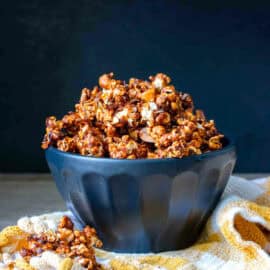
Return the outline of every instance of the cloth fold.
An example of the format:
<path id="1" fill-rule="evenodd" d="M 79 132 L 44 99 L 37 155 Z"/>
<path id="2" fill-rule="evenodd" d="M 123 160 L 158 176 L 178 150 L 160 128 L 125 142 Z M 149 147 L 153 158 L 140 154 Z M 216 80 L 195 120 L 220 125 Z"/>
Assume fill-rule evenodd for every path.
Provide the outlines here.
<path id="1" fill-rule="evenodd" d="M 96 253 L 97 259 L 104 269 L 121 270 L 152 270 L 156 269 L 169 270 L 175 269 L 194 270 L 248 270 L 257 269 L 270 270 L 270 237 L 270 178 L 258 179 L 250 181 L 238 177 L 232 176 L 225 190 L 221 200 L 208 221 L 200 238 L 194 246 L 183 250 L 166 252 L 155 254 L 122 254 L 96 249 Z M 28 232 L 39 232 L 56 226 L 57 222 L 64 213 L 73 216 L 68 212 L 58 212 L 35 217 L 27 217 L 21 218 L 18 222 L 18 226 L 22 229 Z"/>

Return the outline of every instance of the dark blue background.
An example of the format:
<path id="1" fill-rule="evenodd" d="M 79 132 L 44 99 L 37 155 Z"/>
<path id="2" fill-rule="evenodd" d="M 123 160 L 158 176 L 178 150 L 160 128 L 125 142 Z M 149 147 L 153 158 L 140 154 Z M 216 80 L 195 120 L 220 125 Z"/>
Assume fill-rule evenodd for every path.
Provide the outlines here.
<path id="1" fill-rule="evenodd" d="M 97 83 L 98 76 L 103 73 L 112 71 L 123 80 L 133 76 L 144 78 L 157 72 L 164 72 L 173 78 L 173 82 L 179 90 L 191 93 L 197 107 L 205 110 L 207 117 L 215 119 L 220 130 L 236 135 L 238 147 L 238 163 L 236 168 L 237 172 L 269 172 L 270 132 L 270 6 L 269 1 L 138 1 L 71 1 L 48 1 L 30 0 L 5 3 L 1 11 L 1 66 L 0 87 L 1 132 L 0 171 L 43 171 L 47 170 L 40 144 L 42 138 L 45 116 L 54 114 L 60 116 L 67 111 L 72 109 L 72 105 L 77 101 L 82 87 L 90 87 Z"/>

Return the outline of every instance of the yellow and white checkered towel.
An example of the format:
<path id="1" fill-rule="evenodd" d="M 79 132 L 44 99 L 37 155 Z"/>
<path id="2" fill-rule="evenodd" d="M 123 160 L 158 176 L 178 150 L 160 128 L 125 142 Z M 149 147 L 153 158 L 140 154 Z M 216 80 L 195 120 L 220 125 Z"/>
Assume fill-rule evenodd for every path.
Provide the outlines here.
<path id="1" fill-rule="evenodd" d="M 264 270 L 270 269 L 270 257 L 266 251 L 270 251 L 270 178 L 260 179 L 250 181 L 237 177 L 231 177 L 223 196 L 218 206 L 213 213 L 196 245 L 184 250 L 165 252 L 157 254 L 145 254 L 137 255 L 109 253 L 102 250 L 96 250 L 98 260 L 105 269 L 120 270 L 152 270 L 156 269 L 169 270 L 175 269 L 221 270 L 247 270 L 251 269 Z M 53 213 L 40 216 L 44 226 L 49 223 L 56 223 L 63 213 Z M 17 223 L 20 227 L 21 220 Z"/>

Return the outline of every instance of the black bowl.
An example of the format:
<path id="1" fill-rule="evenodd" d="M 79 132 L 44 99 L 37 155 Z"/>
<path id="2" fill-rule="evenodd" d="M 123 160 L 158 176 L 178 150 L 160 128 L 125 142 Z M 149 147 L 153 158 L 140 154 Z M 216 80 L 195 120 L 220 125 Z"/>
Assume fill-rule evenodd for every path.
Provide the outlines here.
<path id="1" fill-rule="evenodd" d="M 211 212 L 217 204 L 234 167 L 236 159 L 235 147 L 228 139 L 224 139 L 224 149 L 179 159 L 150 159 L 124 160 L 105 158 L 96 158 L 63 152 L 51 147 L 46 150 L 46 159 L 59 191 L 66 202 L 67 206 L 82 224 L 90 224 L 96 228 L 99 236 L 104 244 L 104 249 L 119 252 L 154 252 L 175 250 L 188 247 L 196 241 Z"/>

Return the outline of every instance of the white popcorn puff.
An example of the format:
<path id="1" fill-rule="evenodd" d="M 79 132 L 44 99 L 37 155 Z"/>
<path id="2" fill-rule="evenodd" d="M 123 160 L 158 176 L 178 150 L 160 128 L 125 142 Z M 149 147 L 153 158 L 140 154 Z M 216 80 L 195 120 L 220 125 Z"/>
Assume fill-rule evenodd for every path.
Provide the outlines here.
<path id="1" fill-rule="evenodd" d="M 46 223 L 49 230 L 56 231 L 57 227 L 57 222 L 54 220 L 47 220 Z"/>
<path id="2" fill-rule="evenodd" d="M 127 118 L 128 116 L 128 114 L 129 112 L 127 108 L 122 109 L 124 110 L 118 112 L 114 115 L 112 123 L 115 124 L 120 122 L 122 118 Z"/>
<path id="3" fill-rule="evenodd" d="M 34 230 L 33 223 L 32 223 L 30 218 L 28 217 L 23 217 L 19 219 L 17 223 L 17 224 L 19 227 L 19 228 L 28 233 L 34 233 Z"/>
<path id="4" fill-rule="evenodd" d="M 29 262 L 31 266 L 35 268 L 36 269 L 41 270 L 45 269 L 44 270 L 49 268 L 49 265 L 40 257 L 33 257 L 29 260 L 31 261 Z"/>
<path id="5" fill-rule="evenodd" d="M 144 106 L 143 107 L 141 111 L 141 114 L 142 120 L 150 121 L 153 120 L 153 111 L 149 105 L 147 104 Z"/>
<path id="6" fill-rule="evenodd" d="M 154 87 L 160 89 L 163 87 L 164 83 L 162 79 L 158 77 L 156 78 L 155 79 L 153 82 Z"/>
<path id="7" fill-rule="evenodd" d="M 35 268 L 39 270 L 58 269 L 58 267 L 60 263 L 63 259 L 61 256 L 53 252 L 49 251 L 46 251 L 42 253 L 41 256 L 37 257 L 32 257 L 30 260 L 30 265 Z"/>
<path id="8" fill-rule="evenodd" d="M 18 226 L 24 231 L 30 233 L 40 233 L 45 232 L 49 230 L 55 231 L 57 229 L 57 225 L 59 221 L 63 215 L 68 214 L 68 212 L 56 212 L 52 214 L 46 214 L 39 216 L 34 216 L 30 218 L 28 217 L 24 217 L 19 219 L 17 223 Z"/>
<path id="9" fill-rule="evenodd" d="M 46 232 L 48 230 L 48 226 L 47 228 L 46 223 L 41 222 L 43 221 L 38 220 L 33 222 L 34 226 L 34 229 L 35 233 L 39 234 L 43 232 Z"/>
<path id="10" fill-rule="evenodd" d="M 42 255 L 43 258 L 48 264 L 49 265 L 55 268 L 59 268 L 58 267 L 61 261 L 62 260 L 64 259 L 59 255 L 53 252 L 47 251 L 43 252 Z"/>

